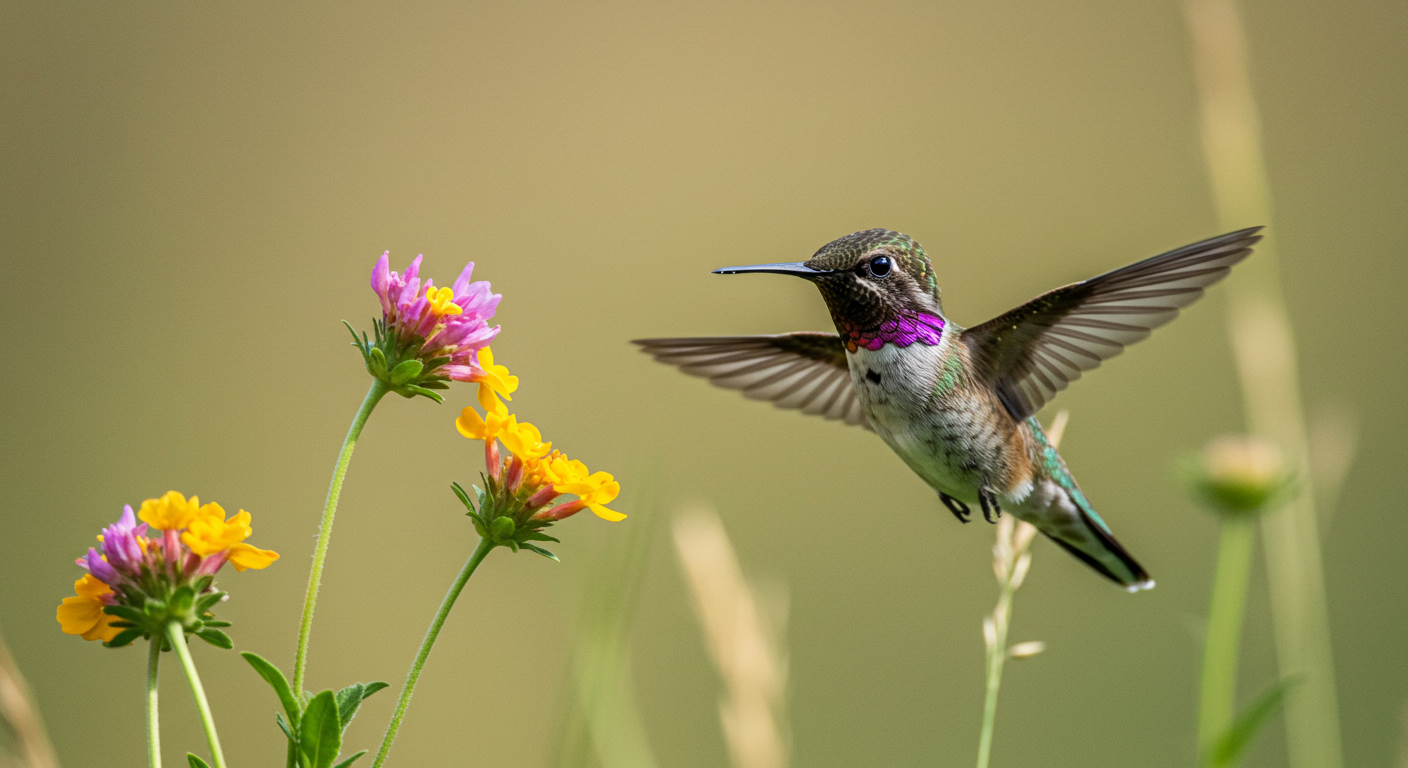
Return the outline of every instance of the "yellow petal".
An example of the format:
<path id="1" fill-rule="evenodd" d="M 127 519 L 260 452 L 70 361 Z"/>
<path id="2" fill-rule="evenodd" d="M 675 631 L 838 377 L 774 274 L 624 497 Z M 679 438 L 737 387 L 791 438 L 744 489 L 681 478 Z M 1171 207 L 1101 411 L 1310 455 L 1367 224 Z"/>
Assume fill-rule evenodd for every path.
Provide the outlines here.
<path id="1" fill-rule="evenodd" d="M 591 511 L 599 517 L 607 521 L 616 522 L 625 519 L 627 515 L 609 509 L 599 504 L 589 504 L 588 506 Z"/>
<path id="2" fill-rule="evenodd" d="M 198 496 L 192 496 L 189 501 L 182 494 L 173 490 L 156 499 L 148 499 L 143 502 L 138 513 L 138 518 L 153 528 L 159 530 L 178 530 L 185 527 L 198 512 L 200 506 Z"/>
<path id="3" fill-rule="evenodd" d="M 242 571 L 248 569 L 262 569 L 267 567 L 279 558 L 278 553 L 268 550 L 262 550 L 246 543 L 237 543 L 229 548 L 229 562 L 235 567 L 236 571 Z"/>
<path id="4" fill-rule="evenodd" d="M 496 413 L 507 415 L 507 409 L 503 402 L 499 400 L 497 394 L 491 386 L 485 383 L 480 383 L 477 398 L 482 408 L 488 413 Z"/>
<path id="5" fill-rule="evenodd" d="M 486 423 L 472 407 L 465 407 L 462 411 L 460 416 L 455 423 L 458 432 L 467 438 L 484 440 L 489 437 Z"/>

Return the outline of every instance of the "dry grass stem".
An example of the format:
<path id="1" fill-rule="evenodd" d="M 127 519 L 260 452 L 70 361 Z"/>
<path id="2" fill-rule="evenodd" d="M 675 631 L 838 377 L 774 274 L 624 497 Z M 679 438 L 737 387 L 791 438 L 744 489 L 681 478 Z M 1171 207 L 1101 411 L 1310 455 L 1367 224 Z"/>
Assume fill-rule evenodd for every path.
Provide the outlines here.
<path id="1" fill-rule="evenodd" d="M 58 768 L 57 758 L 29 689 L 2 638 L 0 638 L 0 718 L 14 735 L 19 759 L 17 765 L 26 768 Z"/>
<path id="2" fill-rule="evenodd" d="M 784 768 L 788 762 L 789 747 L 784 715 L 787 674 L 786 660 L 781 643 L 783 625 L 782 610 L 769 611 L 756 586 L 746 580 L 730 542 L 716 514 L 700 506 L 683 514 L 675 521 L 673 533 L 680 562 L 693 595 L 695 609 L 705 633 L 709 653 L 724 680 L 727 692 L 719 706 L 724 733 L 735 768 Z"/>

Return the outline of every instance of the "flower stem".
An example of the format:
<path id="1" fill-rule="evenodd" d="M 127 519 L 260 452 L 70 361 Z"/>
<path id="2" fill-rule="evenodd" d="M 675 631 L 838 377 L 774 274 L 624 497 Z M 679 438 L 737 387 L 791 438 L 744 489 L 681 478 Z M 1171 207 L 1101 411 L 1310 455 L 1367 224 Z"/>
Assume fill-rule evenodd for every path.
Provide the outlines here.
<path id="1" fill-rule="evenodd" d="M 173 621 L 168 625 L 166 634 L 178 656 L 186 675 L 195 699 L 215 768 L 225 768 L 225 762 L 209 705 L 184 636 L 184 631 L 180 622 Z"/>
<path id="2" fill-rule="evenodd" d="M 993 626 L 992 637 L 987 645 L 986 690 L 977 763 L 977 768 L 987 768 L 989 763 L 999 691 L 1003 669 L 1007 654 L 1007 636 L 1014 590 L 1005 578 L 1001 583 L 998 603 L 993 613 Z"/>
<path id="3" fill-rule="evenodd" d="M 150 643 L 149 661 L 146 684 L 146 700 L 147 736 L 150 768 L 161 768 L 158 709 L 158 673 L 162 641 L 161 637 L 152 637 Z"/>
<path id="4" fill-rule="evenodd" d="M 336 509 L 344 477 L 347 471 L 354 448 L 362 430 L 372 411 L 380 400 L 390 389 L 381 379 L 373 378 L 373 382 L 358 411 L 345 437 L 332 477 L 320 526 L 302 614 L 294 667 L 293 693 L 302 702 L 304 698 L 304 678 L 314 610 L 330 539 Z"/>
<path id="5" fill-rule="evenodd" d="M 1204 647 L 1198 728 L 1198 742 L 1201 756 L 1206 760 L 1218 740 L 1232 723 L 1235 715 L 1235 695 L 1242 622 L 1253 554 L 1255 523 L 1250 519 L 1226 518 L 1222 524 L 1217 566 L 1212 589 Z"/>
<path id="6" fill-rule="evenodd" d="M 486 538 L 481 540 L 445 596 L 420 646 L 373 764 L 371 768 L 380 768 L 386 759 L 406 711 L 419 676 L 427 660 L 433 645 L 455 602 L 480 563 L 496 545 Z"/>

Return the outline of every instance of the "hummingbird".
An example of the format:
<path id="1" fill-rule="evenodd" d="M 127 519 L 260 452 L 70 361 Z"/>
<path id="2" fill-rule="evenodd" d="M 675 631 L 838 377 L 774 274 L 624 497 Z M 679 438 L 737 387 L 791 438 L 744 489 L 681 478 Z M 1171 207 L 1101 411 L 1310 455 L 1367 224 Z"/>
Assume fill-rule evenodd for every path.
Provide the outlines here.
<path id="1" fill-rule="evenodd" d="M 714 274 L 776 273 L 807 279 L 819 289 L 838 333 L 801 332 L 773 335 L 643 339 L 633 342 L 658 360 L 750 398 L 874 431 L 933 491 L 959 521 L 969 523 L 975 505 L 991 524 L 1005 511 L 1026 522 L 1094 570 L 1132 592 L 1155 586 L 1146 571 L 1122 546 L 1088 500 L 1034 415 L 1070 382 L 1169 321 L 1250 254 L 1262 228 L 1255 226 L 1192 244 L 1045 293 L 980 325 L 965 329 L 945 316 L 934 266 L 917 240 L 886 228 L 859 231 L 828 243 L 806 261 L 719 268 Z"/>

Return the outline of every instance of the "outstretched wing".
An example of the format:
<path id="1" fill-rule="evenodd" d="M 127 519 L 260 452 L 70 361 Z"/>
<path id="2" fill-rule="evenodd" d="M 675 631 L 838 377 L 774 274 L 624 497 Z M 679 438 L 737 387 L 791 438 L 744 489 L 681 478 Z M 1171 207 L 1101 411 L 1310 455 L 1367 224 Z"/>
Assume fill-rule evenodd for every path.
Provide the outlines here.
<path id="1" fill-rule="evenodd" d="M 719 387 L 739 390 L 748 398 L 771 401 L 777 407 L 797 410 L 869 429 L 851 380 L 843 344 L 836 334 L 799 332 L 790 334 L 724 337 L 646 339 L 633 341 L 657 360 L 677 367 L 685 373 L 706 378 Z"/>
<path id="2" fill-rule="evenodd" d="M 1068 383 L 1175 317 L 1180 309 L 1201 297 L 1204 289 L 1226 276 L 1232 266 L 1246 258 L 1261 237 L 1258 226 L 1209 239 L 1043 294 L 1020 307 L 962 333 L 971 353 L 977 373 L 992 385 L 1011 415 L 1019 421 L 1035 413 Z"/>

